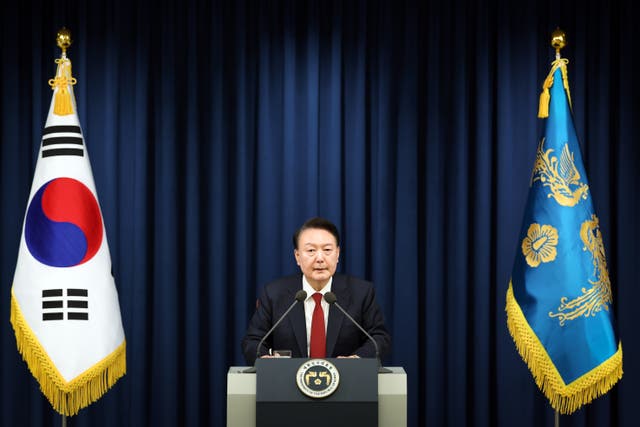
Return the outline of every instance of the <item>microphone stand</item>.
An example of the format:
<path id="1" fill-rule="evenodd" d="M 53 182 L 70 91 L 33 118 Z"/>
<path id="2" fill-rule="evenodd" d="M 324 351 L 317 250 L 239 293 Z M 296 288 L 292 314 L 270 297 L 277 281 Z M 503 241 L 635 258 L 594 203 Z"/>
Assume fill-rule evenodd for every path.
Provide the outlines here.
<path id="1" fill-rule="evenodd" d="M 379 349 L 377 343 L 373 338 L 353 317 L 348 314 L 346 310 L 342 308 L 340 304 L 338 304 L 335 295 L 331 292 L 327 292 L 325 295 L 325 299 L 330 305 L 334 305 L 354 324 L 358 327 L 360 331 L 364 333 L 365 335 L 374 345 L 376 358 L 378 362 L 378 373 L 391 373 L 391 370 L 382 366 L 381 361 L 379 355 Z"/>
<path id="2" fill-rule="evenodd" d="M 259 357 L 260 349 L 266 339 L 284 319 L 297 303 L 306 300 L 307 294 L 304 290 L 300 290 L 295 294 L 295 299 L 289 307 L 277 321 L 269 330 L 263 337 L 260 341 L 256 349 L 256 361 Z M 255 360 L 254 361 L 254 366 L 248 368 L 242 371 L 244 373 L 256 373 Z"/>

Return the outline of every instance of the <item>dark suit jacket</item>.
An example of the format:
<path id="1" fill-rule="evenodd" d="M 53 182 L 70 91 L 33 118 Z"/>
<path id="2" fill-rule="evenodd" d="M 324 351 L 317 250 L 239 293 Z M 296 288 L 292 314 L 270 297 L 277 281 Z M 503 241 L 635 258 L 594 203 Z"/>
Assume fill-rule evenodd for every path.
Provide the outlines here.
<path id="1" fill-rule="evenodd" d="M 338 303 L 377 341 L 381 359 L 388 351 L 390 346 L 390 337 L 384 325 L 382 313 L 375 300 L 375 292 L 371 283 L 346 275 L 334 274 L 331 291 L 336 295 Z M 246 334 L 242 342 L 242 348 L 247 364 L 254 365 L 257 346 L 266 333 L 294 301 L 296 292 L 302 289 L 302 275 L 298 274 L 279 279 L 266 285 L 257 303 L 256 311 L 251 320 Z M 327 357 L 347 356 L 355 354 L 361 357 L 375 357 L 375 348 L 369 339 L 335 306 L 330 306 L 326 340 Z M 292 357 L 308 357 L 305 319 L 303 303 L 297 303 L 288 315 L 265 341 L 260 350 L 259 355 L 268 354 L 268 349 L 292 351 Z"/>

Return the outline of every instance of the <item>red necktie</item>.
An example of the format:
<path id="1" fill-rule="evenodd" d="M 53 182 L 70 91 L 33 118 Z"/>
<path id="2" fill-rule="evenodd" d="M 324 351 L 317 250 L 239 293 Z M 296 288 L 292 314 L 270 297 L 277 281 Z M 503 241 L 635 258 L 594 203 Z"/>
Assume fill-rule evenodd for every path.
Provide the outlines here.
<path id="1" fill-rule="evenodd" d="M 310 358 L 322 358 L 326 357 L 326 343 L 325 322 L 324 313 L 321 305 L 322 295 L 321 293 L 314 293 L 312 296 L 315 301 L 315 306 L 312 317 L 312 321 L 310 339 Z"/>

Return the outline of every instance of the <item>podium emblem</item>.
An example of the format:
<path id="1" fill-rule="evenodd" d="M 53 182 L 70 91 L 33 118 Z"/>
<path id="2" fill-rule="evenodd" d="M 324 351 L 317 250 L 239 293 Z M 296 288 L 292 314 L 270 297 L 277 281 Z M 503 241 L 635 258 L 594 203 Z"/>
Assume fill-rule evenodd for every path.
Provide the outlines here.
<path id="1" fill-rule="evenodd" d="M 329 361 L 322 359 L 311 359 L 302 364 L 298 370 L 296 376 L 297 385 L 302 393 L 312 398 L 325 398 L 333 394 L 339 385 L 340 377 L 337 368 Z"/>

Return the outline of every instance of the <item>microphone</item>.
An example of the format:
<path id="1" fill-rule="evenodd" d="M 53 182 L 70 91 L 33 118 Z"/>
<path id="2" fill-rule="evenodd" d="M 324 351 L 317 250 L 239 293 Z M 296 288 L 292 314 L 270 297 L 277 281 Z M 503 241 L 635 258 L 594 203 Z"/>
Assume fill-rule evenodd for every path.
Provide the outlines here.
<path id="1" fill-rule="evenodd" d="M 375 353 L 379 368 L 378 369 L 378 373 L 390 373 L 390 370 L 381 366 L 379 355 L 379 350 L 377 342 L 373 338 L 352 316 L 347 313 L 347 312 L 337 301 L 336 295 L 332 292 L 328 292 L 323 295 L 325 300 L 329 305 L 333 305 L 337 307 L 352 323 L 358 327 L 360 331 L 364 333 L 369 340 L 373 343 L 375 349 Z"/>
<path id="2" fill-rule="evenodd" d="M 260 349 L 264 343 L 266 339 L 284 319 L 287 315 L 293 308 L 296 304 L 296 303 L 304 301 L 307 297 L 307 293 L 303 290 L 299 290 L 295 295 L 295 299 L 284 313 L 280 317 L 277 321 L 267 332 L 260 341 L 256 349 L 256 361 L 259 357 Z M 244 370 L 243 373 L 251 373 L 256 372 L 255 361 L 254 362 L 254 366 Z"/>

